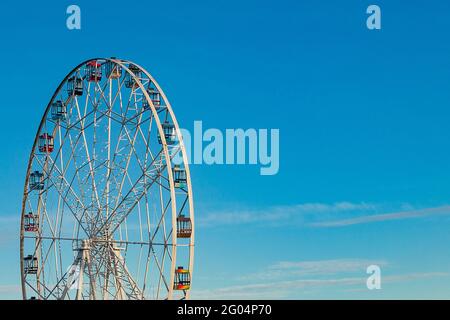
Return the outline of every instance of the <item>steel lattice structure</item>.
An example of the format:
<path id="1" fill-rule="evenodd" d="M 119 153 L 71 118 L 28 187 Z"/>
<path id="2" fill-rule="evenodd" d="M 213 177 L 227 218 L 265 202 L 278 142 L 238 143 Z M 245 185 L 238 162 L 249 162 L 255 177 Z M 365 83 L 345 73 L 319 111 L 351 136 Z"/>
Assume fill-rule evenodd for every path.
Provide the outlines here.
<path id="1" fill-rule="evenodd" d="M 56 90 L 46 109 L 35 138 L 27 170 L 21 216 L 20 251 L 23 299 L 185 299 L 189 297 L 193 265 L 194 243 L 194 211 L 191 182 L 187 158 L 178 124 L 170 104 L 160 86 L 146 70 L 134 63 L 116 58 L 96 58 L 81 63 L 68 74 Z"/>

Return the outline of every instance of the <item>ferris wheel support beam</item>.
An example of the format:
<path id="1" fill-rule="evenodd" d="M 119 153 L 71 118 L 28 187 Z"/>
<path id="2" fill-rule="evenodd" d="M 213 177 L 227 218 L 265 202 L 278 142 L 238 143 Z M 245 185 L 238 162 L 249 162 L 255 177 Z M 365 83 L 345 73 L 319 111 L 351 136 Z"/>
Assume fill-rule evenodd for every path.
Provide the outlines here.
<path id="1" fill-rule="evenodd" d="M 81 248 L 78 249 L 77 255 L 71 267 L 70 273 L 66 273 L 68 277 L 63 291 L 59 299 L 62 300 L 65 298 L 69 291 L 73 286 L 76 280 L 77 293 L 76 291 L 76 300 L 81 300 L 83 297 L 84 277 L 84 273 L 87 266 L 90 285 L 89 298 L 95 300 L 96 296 L 95 291 L 95 285 L 93 282 L 91 265 L 90 252 L 90 246 L 88 240 L 83 240 L 82 243 Z M 78 273 L 76 275 L 77 267 L 79 266 Z M 77 278 L 73 279 L 74 275 Z M 58 284 L 55 286 L 58 287 Z"/>
<path id="2" fill-rule="evenodd" d="M 84 275 L 85 262 L 85 258 L 84 249 L 81 249 L 79 255 L 81 256 L 80 261 L 80 267 L 79 276 L 77 284 L 76 300 L 80 300 L 82 299 L 82 295 L 83 289 L 84 279 L 83 275 Z"/>
<path id="3" fill-rule="evenodd" d="M 116 300 L 124 300 L 126 295 L 124 289 L 120 275 L 119 267 L 118 265 L 119 263 L 117 255 L 114 252 L 114 248 L 111 248 L 113 260 L 114 267 L 114 271 L 113 273 L 115 281 L 116 289 Z"/>
<path id="4" fill-rule="evenodd" d="M 103 298 L 104 300 L 108 300 L 109 298 L 108 285 L 109 287 L 109 269 L 107 268 L 105 272 L 106 273 L 105 276 L 103 288 Z"/>
<path id="5" fill-rule="evenodd" d="M 133 278 L 128 269 L 120 252 L 120 248 L 115 248 L 112 246 L 112 252 L 114 255 L 117 262 L 118 269 L 121 281 L 122 287 L 123 288 L 124 279 L 129 284 L 130 294 L 129 296 L 133 295 L 132 296 L 137 299 L 143 299 L 144 295 L 143 294 L 139 288 L 136 282 Z"/>

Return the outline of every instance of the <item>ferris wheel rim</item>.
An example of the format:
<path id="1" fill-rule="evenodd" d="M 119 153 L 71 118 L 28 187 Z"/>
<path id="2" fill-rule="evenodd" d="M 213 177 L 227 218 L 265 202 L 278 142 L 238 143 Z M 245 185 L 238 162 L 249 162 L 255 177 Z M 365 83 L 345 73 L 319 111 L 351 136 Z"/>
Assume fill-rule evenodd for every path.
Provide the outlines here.
<path id="1" fill-rule="evenodd" d="M 189 201 L 189 215 L 192 220 L 192 237 L 189 242 L 189 269 L 193 271 L 194 233 L 194 216 L 192 188 L 189 167 L 186 155 L 186 151 L 182 139 L 179 126 L 170 104 L 163 90 L 147 70 L 131 61 L 112 58 L 98 58 L 90 58 L 80 63 L 68 73 L 59 84 L 46 107 L 38 127 L 30 154 L 27 167 L 22 204 L 22 209 L 20 225 L 20 260 L 22 295 L 26 300 L 26 290 L 23 257 L 24 259 L 24 241 L 25 237 L 24 224 L 24 220 L 26 213 L 26 202 L 29 194 L 28 187 L 39 138 L 39 136 L 50 112 L 52 104 L 60 93 L 63 87 L 74 73 L 81 69 L 85 65 L 92 61 L 98 61 L 111 62 L 117 64 L 131 76 L 142 91 L 148 103 L 154 117 L 158 131 L 163 142 L 162 145 L 167 163 L 166 171 L 169 177 L 169 181 L 171 198 L 175 198 L 175 191 L 174 180 L 171 168 L 173 168 L 167 142 L 165 137 L 160 119 L 151 99 L 141 81 L 125 64 L 138 66 L 140 70 L 146 74 L 149 79 L 154 83 L 165 102 L 168 111 L 171 117 L 177 135 L 179 139 L 180 149 L 183 159 L 183 164 L 186 171 L 187 181 L 187 193 Z M 172 209 L 172 224 L 175 231 L 172 234 L 172 257 L 171 278 L 170 283 L 173 283 L 174 273 L 176 262 L 177 241 L 176 230 L 177 223 L 176 222 L 177 214 L 176 201 L 172 201 L 171 205 Z M 171 298 L 174 288 L 170 285 L 168 298 Z M 189 290 L 185 296 L 189 298 Z"/>
<path id="2" fill-rule="evenodd" d="M 180 130 L 176 130 L 182 151 L 184 165 L 186 172 L 188 193 L 191 195 L 189 203 L 190 209 L 190 215 L 192 227 L 192 233 L 190 241 L 191 248 L 191 252 L 189 264 L 189 268 L 191 277 L 194 269 L 194 259 L 195 237 L 195 223 L 194 204 L 192 188 L 192 184 L 190 174 L 189 162 L 187 158 L 187 154 L 185 150 L 184 142 Z M 139 65 L 135 64 L 138 67 L 148 76 L 155 85 L 163 98 L 165 100 L 168 111 L 171 116 L 172 121 L 176 128 L 179 128 L 178 122 L 167 97 L 159 84 L 153 76 L 144 68 Z M 188 299 L 190 295 L 190 291 L 188 291 L 187 295 Z M 126 61 L 126 63 L 133 63 L 135 62 Z"/>

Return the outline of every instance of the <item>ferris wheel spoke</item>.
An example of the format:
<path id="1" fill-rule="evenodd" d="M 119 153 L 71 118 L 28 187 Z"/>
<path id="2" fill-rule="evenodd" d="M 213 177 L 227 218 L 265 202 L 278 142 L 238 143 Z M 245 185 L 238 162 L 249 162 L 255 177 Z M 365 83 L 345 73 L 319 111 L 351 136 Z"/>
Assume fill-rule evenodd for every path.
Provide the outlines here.
<path id="1" fill-rule="evenodd" d="M 52 186 L 57 190 L 58 194 L 69 209 L 72 213 L 74 217 L 80 224 L 84 231 L 89 234 L 87 230 L 84 227 L 81 221 L 82 217 L 83 216 L 79 217 L 77 212 L 81 210 L 83 212 L 87 211 L 82 202 L 78 196 L 75 192 L 72 187 L 73 180 L 75 176 L 73 177 L 71 182 L 69 183 L 61 173 L 56 165 L 54 167 L 56 171 L 58 171 L 62 178 L 61 184 L 65 185 L 59 189 L 58 186 L 59 184 L 52 179 L 51 175 L 48 175 L 48 179 L 50 180 Z M 73 203 L 69 203 L 68 199 L 72 199 Z"/>
<path id="2" fill-rule="evenodd" d="M 98 208 L 100 208 L 101 207 L 96 185 L 93 168 L 92 167 L 90 154 L 89 149 L 87 145 L 87 141 L 85 133 L 84 125 L 84 121 L 82 121 L 81 124 L 81 130 L 85 150 L 86 154 L 87 161 L 89 164 L 89 173 L 92 180 L 92 185 Z M 76 102 L 76 106 L 78 113 L 79 118 L 81 118 L 81 115 L 77 99 Z"/>
<path id="3" fill-rule="evenodd" d="M 152 117 L 149 122 L 149 129 L 148 127 L 147 137 L 145 137 L 144 132 L 143 132 L 141 127 L 139 125 L 139 132 L 143 140 L 146 147 L 145 152 L 144 164 L 146 167 L 149 160 L 153 161 L 155 160 L 155 156 L 154 156 L 149 143 L 152 130 L 153 118 L 154 117 Z"/>
<path id="4" fill-rule="evenodd" d="M 159 262 L 155 252 L 153 246 L 151 248 L 151 252 L 153 256 L 155 263 L 159 271 L 159 282 L 161 279 L 167 291 L 169 291 L 169 287 L 168 282 L 164 274 L 164 271 Z M 158 285 L 157 297 L 159 298 L 159 294 L 160 286 Z M 164 251 L 166 250 L 164 247 Z"/>
<path id="5" fill-rule="evenodd" d="M 149 290 L 157 290 L 157 288 L 155 288 L 156 283 L 153 283 L 154 280 L 150 278 L 149 280 L 149 274 L 152 269 L 152 265 L 151 263 L 153 259 L 151 259 L 155 256 L 152 254 L 152 246 L 149 246 L 148 250 L 147 251 L 147 255 L 144 274 L 143 277 L 143 291 L 145 292 Z M 158 295 L 158 293 L 153 292 L 155 298 L 155 300 Z M 158 268 L 155 261 L 154 265 L 155 264 L 156 268 Z M 158 275 L 158 280 L 159 278 L 159 273 Z"/>
<path id="6" fill-rule="evenodd" d="M 160 296 L 161 289 L 161 285 L 163 281 L 163 273 L 160 273 L 160 275 L 158 279 L 158 282 L 156 292 L 156 299 L 159 300 Z M 163 254 L 162 263 L 163 268 L 164 268 L 164 264 L 165 260 L 164 258 L 165 256 Z M 167 282 L 164 281 L 167 291 L 168 289 Z"/>
<path id="7" fill-rule="evenodd" d="M 42 267 L 37 273 L 37 277 L 39 278 L 40 276 L 44 277 L 45 266 L 48 260 L 49 255 L 51 251 L 54 241 L 50 241 L 52 242 L 49 246 L 48 244 L 48 248 L 45 252 L 41 252 L 41 263 Z M 40 248 L 41 251 L 43 242 L 41 238 L 39 238 Z M 43 253 L 45 254 L 42 254 Z"/>
<path id="8" fill-rule="evenodd" d="M 171 199 L 165 204 L 167 205 L 163 206 L 161 204 L 161 215 L 159 219 L 156 227 L 151 238 L 152 243 L 153 242 L 161 227 L 162 225 L 164 229 L 164 218 L 170 206 L 172 200 Z M 164 239 L 165 241 L 165 238 Z"/>
<path id="9" fill-rule="evenodd" d="M 80 219 L 78 217 L 77 212 L 81 206 L 81 210 L 86 210 L 85 209 L 80 199 L 73 189 L 72 184 L 73 181 L 69 183 L 61 173 L 56 165 L 52 166 L 60 175 L 62 177 L 61 184 L 64 184 L 64 186 L 58 189 L 59 184 L 53 180 L 52 175 L 48 173 L 44 170 L 45 173 L 47 173 L 47 179 L 51 182 L 47 189 L 46 193 L 52 186 L 57 190 L 58 194 L 77 220 L 81 223 Z M 73 203 L 71 204 L 68 199 L 72 199 Z M 48 161 L 53 161 L 50 157 Z M 51 225 L 50 221 L 47 222 Z M 48 214 L 46 217 L 48 218 Z M 38 162 L 39 164 L 39 159 Z"/>
<path id="10" fill-rule="evenodd" d="M 54 294 L 55 290 L 60 293 L 60 284 L 64 279 L 65 275 L 66 274 L 62 275 L 53 288 L 52 288 L 45 286 L 45 289 L 48 293 L 46 299 L 50 298 L 52 296 L 57 299 L 60 297 L 55 293 Z M 51 239 L 52 242 L 56 243 L 56 240 L 58 239 Z M 45 269 L 44 264 L 42 267 L 43 271 Z M 49 249 L 49 251 L 51 250 L 51 246 Z M 50 245 L 52 246 L 54 244 Z"/>
<path id="11" fill-rule="evenodd" d="M 123 86 L 125 79 L 125 78 L 120 79 L 122 80 L 118 79 L 117 84 L 118 87 L 113 99 L 110 94 L 110 102 L 108 105 L 109 109 L 112 109 L 115 104 L 117 100 L 117 99 L 121 97 L 121 90 Z M 112 80 L 111 83 L 108 84 L 112 90 Z M 103 96 L 102 98 L 106 101 L 106 98 Z M 103 92 L 105 91 L 104 89 Z M 111 94 L 111 91 L 110 92 Z"/>
<path id="12" fill-rule="evenodd" d="M 77 163 L 77 156 L 74 155 L 78 152 L 76 150 L 81 139 L 81 134 L 78 134 L 75 142 L 73 141 L 71 133 L 70 135 L 69 133 L 68 137 L 70 144 L 71 149 L 70 150 L 71 156 L 70 154 L 69 165 L 70 163 L 71 165 L 73 161 L 74 174 L 72 180 L 71 178 L 71 182 L 72 184 L 75 178 L 76 178 L 78 182 L 78 187 L 80 190 L 80 202 L 83 203 L 82 198 L 84 197 L 83 194 L 83 180 L 81 176 L 80 175 L 80 171 L 81 173 L 83 168 L 87 163 L 87 161 L 83 164 L 79 166 Z M 68 171 L 69 166 L 67 165 L 66 167 Z M 65 171 L 63 176 L 67 175 Z"/>
<path id="13" fill-rule="evenodd" d="M 41 227 L 39 231 L 40 232 L 42 232 L 42 227 L 44 226 L 44 222 L 47 221 L 51 233 L 54 235 L 54 232 L 51 219 L 48 214 L 47 211 L 47 207 L 46 202 L 47 204 L 48 187 L 40 193 L 39 198 L 38 211 L 38 215 L 40 219 L 41 220 L 39 224 Z"/>
<path id="14" fill-rule="evenodd" d="M 145 170 L 139 159 L 139 157 L 135 148 L 136 139 L 138 136 L 138 130 L 135 132 L 133 137 L 130 137 L 128 130 L 124 126 L 126 136 L 130 144 L 130 150 L 127 162 L 129 163 L 132 154 L 134 155 L 139 166 L 143 173 Z"/>
<path id="15" fill-rule="evenodd" d="M 110 92 L 109 96 L 108 94 L 109 99 L 107 99 L 107 98 L 104 92 L 105 92 L 107 86 L 108 86 L 112 89 L 108 81 L 106 84 L 102 89 L 100 86 L 101 85 L 97 85 L 98 89 L 99 89 L 101 101 L 103 101 L 107 107 L 109 109 L 104 113 L 109 115 L 108 116 L 113 120 L 119 122 L 117 123 L 121 123 L 123 122 L 122 117 L 124 116 L 118 113 L 113 110 L 113 106 L 115 105 L 117 98 L 119 98 L 120 94 L 120 90 L 123 84 L 123 80 L 119 83 L 119 87 L 113 99 Z M 117 119 L 113 116 L 113 115 L 117 115 Z"/>
<path id="16" fill-rule="evenodd" d="M 149 178 L 151 182 L 147 183 L 143 188 L 134 198 L 129 196 L 133 193 L 133 189 L 130 190 L 121 201 L 119 205 L 113 212 L 109 218 L 106 223 L 109 223 L 109 227 L 112 234 L 116 230 L 128 215 L 134 208 L 138 204 L 140 199 L 142 198 L 144 194 L 156 181 L 157 177 Z M 126 209 L 119 209 L 125 204 Z M 137 183 L 136 183 L 133 188 L 137 186 Z M 139 178 L 138 182 L 141 180 Z"/>
<path id="17" fill-rule="evenodd" d="M 130 149 L 127 156 L 126 155 L 125 166 L 123 169 L 123 173 L 124 171 L 127 175 L 128 173 L 128 168 L 130 163 L 133 150 L 135 151 L 134 146 L 137 136 L 137 131 L 132 139 L 131 139 L 127 133 L 128 142 L 129 140 Z M 121 193 L 126 176 L 122 174 L 122 180 L 118 187 L 119 192 L 118 195 L 116 202 L 116 206 L 117 206 L 117 202 L 120 198 L 121 197 Z M 122 125 L 121 132 L 124 128 L 126 132 L 126 127 Z M 141 165 L 141 169 L 144 174 L 145 170 Z M 116 158 L 117 153 L 116 153 L 114 158 Z"/>
<path id="18" fill-rule="evenodd" d="M 154 162 L 152 162 L 140 177 L 121 200 L 118 196 L 114 211 L 113 209 L 111 214 L 103 225 L 98 229 L 100 234 L 107 226 L 112 234 L 126 217 L 134 208 L 145 193 L 154 183 L 160 174 L 165 168 L 165 165 L 164 165 L 158 169 L 160 170 L 149 174 L 145 172 L 153 166 Z M 142 186 L 140 191 L 139 189 L 139 185 L 146 181 L 146 177 L 150 179 L 150 183 L 146 183 Z M 139 190 L 138 194 L 134 199 L 132 196 L 136 190 Z M 122 206 L 130 204 L 125 210 L 121 210 Z M 120 195 L 123 185 L 122 183 L 119 190 Z M 158 155 L 158 157 L 161 153 L 161 150 Z"/>
<path id="19" fill-rule="evenodd" d="M 26 280 L 25 281 L 25 285 L 32 290 L 32 292 L 38 296 L 40 300 L 41 299 L 46 299 L 48 298 L 44 295 L 36 288 L 37 286 L 32 284 L 32 283 Z M 36 285 L 37 284 L 40 286 L 44 286 L 45 288 L 45 283 L 39 282 L 41 281 L 36 281 Z M 54 296 L 55 298 L 57 297 L 55 296 Z"/>
<path id="20" fill-rule="evenodd" d="M 84 129 L 89 127 L 94 123 L 90 122 L 87 124 L 85 123 L 87 119 L 89 119 L 95 112 L 95 110 L 91 110 L 81 117 L 77 117 L 76 121 L 72 123 L 70 122 L 69 121 L 67 125 L 61 124 L 58 125 L 67 131 L 75 131 L 73 130 L 81 131 L 83 122 L 84 124 Z M 70 105 L 73 107 L 68 111 L 69 115 L 70 115 L 75 111 L 76 103 L 77 99 L 75 98 L 71 101 Z M 71 117 L 69 117 L 70 121 Z"/>
<path id="21" fill-rule="evenodd" d="M 47 211 L 46 205 L 45 203 L 47 202 L 43 202 L 43 208 L 42 213 L 43 211 L 43 216 L 47 222 L 48 227 L 50 232 L 54 237 L 56 234 L 54 230 L 55 227 L 56 229 L 56 225 L 54 226 L 53 227 L 53 222 L 51 221 L 51 217 L 49 217 L 49 215 Z M 45 221 L 42 221 L 42 225 L 44 222 Z M 42 220 L 44 220 L 43 218 Z"/>
<path id="22" fill-rule="evenodd" d="M 111 171 L 111 166 L 109 166 L 109 168 L 107 172 L 107 176 L 105 184 L 105 188 L 102 195 L 102 202 L 105 196 L 106 196 L 107 201 L 106 202 L 107 209 L 109 206 L 109 188 L 111 177 L 114 173 L 112 169 Z M 113 163 L 115 163 L 115 161 L 119 154 L 119 149 L 120 143 L 122 140 L 121 138 L 123 130 L 125 126 L 122 122 L 121 125 L 119 132 L 119 138 L 115 148 L 115 151 L 113 157 Z M 109 140 L 110 138 L 110 134 L 108 134 L 108 150 L 110 150 L 111 144 Z M 127 160 L 127 164 L 123 170 L 127 171 L 129 160 Z M 117 95 L 120 97 L 120 101 L 121 109 L 122 111 L 122 102 L 121 95 Z M 113 106 L 110 103 L 110 107 L 109 111 L 110 115 L 112 111 L 111 107 Z M 131 100 L 131 95 L 130 93 L 129 102 L 127 108 L 127 110 Z M 109 151 L 108 153 L 108 158 L 110 158 Z M 121 190 L 121 187 L 119 187 L 119 190 Z M 107 216 L 109 215 L 107 210 Z M 110 123 L 108 127 L 109 129 L 110 125 Z M 121 83 L 120 86 L 122 85 Z M 105 100 L 104 96 L 103 97 Z M 112 118 L 111 116 L 110 119 Z"/>
<path id="23" fill-rule="evenodd" d="M 62 228 L 61 228 L 63 220 L 64 214 L 64 212 L 62 204 L 63 200 L 60 194 L 58 193 L 57 211 L 55 221 L 55 229 L 57 230 L 58 236 L 59 237 L 61 236 Z M 64 163 L 63 150 L 61 149 L 58 153 L 56 157 L 55 162 L 57 161 L 58 155 L 59 155 L 61 171 L 64 172 Z M 61 127 L 58 127 L 59 146 L 63 144 L 62 134 L 61 131 Z M 56 258 L 57 252 L 55 252 L 55 260 Z M 56 265 L 59 262 L 56 260 L 55 261 Z M 56 250 L 56 246 L 55 249 Z"/>

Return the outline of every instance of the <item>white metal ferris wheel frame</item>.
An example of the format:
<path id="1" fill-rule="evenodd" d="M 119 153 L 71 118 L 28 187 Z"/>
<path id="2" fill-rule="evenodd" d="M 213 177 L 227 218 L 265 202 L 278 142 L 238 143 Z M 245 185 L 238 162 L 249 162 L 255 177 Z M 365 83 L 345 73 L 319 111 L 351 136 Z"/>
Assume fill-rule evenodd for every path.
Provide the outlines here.
<path id="1" fill-rule="evenodd" d="M 166 169 L 169 182 L 171 199 L 176 199 L 173 173 L 172 168 L 171 158 L 163 127 L 157 111 L 154 104 L 142 82 L 127 66 L 133 65 L 138 68 L 140 72 L 144 73 L 156 88 L 165 104 L 167 111 L 176 133 L 186 175 L 186 183 L 189 211 L 189 217 L 191 221 L 192 231 L 189 241 L 189 272 L 191 279 L 194 265 L 194 237 L 195 233 L 194 214 L 194 209 L 191 180 L 187 156 L 179 126 L 169 101 L 159 85 L 148 71 L 133 62 L 114 58 L 95 58 L 84 61 L 77 66 L 63 79 L 53 95 L 45 111 L 36 134 L 33 145 L 28 164 L 24 188 L 24 195 L 22 205 L 22 210 L 20 228 L 20 260 L 22 291 L 23 298 L 27 299 L 26 282 L 26 275 L 24 269 L 24 241 L 25 237 L 24 224 L 25 215 L 27 214 L 27 200 L 30 192 L 29 188 L 30 176 L 32 169 L 37 146 L 38 146 L 39 136 L 42 132 L 43 127 L 51 110 L 52 104 L 64 85 L 66 85 L 69 78 L 89 62 L 103 61 L 115 64 L 130 76 L 140 89 L 148 104 L 157 127 L 163 150 L 166 163 Z M 168 299 L 172 299 L 173 295 L 173 286 L 175 278 L 176 261 L 177 253 L 177 201 L 175 200 L 170 203 L 172 214 L 172 247 L 170 274 L 170 280 L 168 288 Z M 189 300 L 190 290 L 187 290 L 184 297 Z"/>

